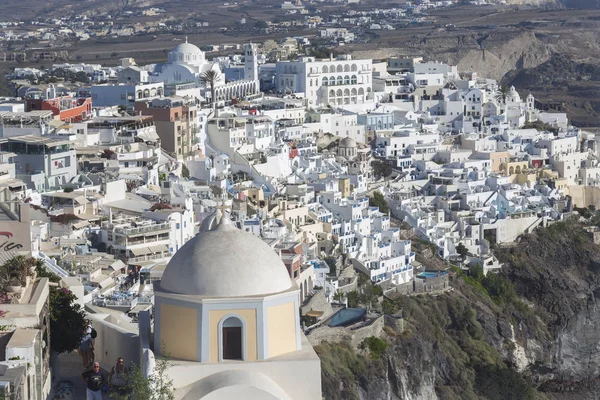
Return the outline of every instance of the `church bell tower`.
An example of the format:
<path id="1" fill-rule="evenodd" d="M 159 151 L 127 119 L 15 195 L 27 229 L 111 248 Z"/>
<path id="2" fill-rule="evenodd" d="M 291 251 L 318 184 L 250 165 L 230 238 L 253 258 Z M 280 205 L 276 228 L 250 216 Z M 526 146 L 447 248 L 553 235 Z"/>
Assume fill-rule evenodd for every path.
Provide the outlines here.
<path id="1" fill-rule="evenodd" d="M 245 49 L 244 60 L 244 79 L 252 81 L 258 81 L 258 72 L 257 49 L 257 45 L 253 43 L 247 43 L 243 45 Z"/>

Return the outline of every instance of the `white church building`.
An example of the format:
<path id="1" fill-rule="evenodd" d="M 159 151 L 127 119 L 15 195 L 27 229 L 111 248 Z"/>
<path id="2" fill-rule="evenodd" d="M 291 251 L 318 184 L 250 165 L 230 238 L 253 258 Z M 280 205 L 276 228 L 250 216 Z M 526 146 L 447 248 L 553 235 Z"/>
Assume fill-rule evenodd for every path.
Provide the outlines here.
<path id="1" fill-rule="evenodd" d="M 206 87 L 202 81 L 202 75 L 211 69 L 217 73 L 218 78 L 215 84 L 215 96 L 217 102 L 228 102 L 235 98 L 240 98 L 259 93 L 258 67 L 256 53 L 257 49 L 256 45 L 251 43 L 245 44 L 245 76 L 243 80 L 227 82 L 218 62 L 206 61 L 205 53 L 196 46 L 188 42 L 187 37 L 185 42 L 180 44 L 168 54 L 168 61 L 164 64 L 157 64 L 153 73 L 149 78 L 150 82 L 163 82 L 167 85 L 195 84 L 200 88 L 204 98 L 210 98 L 211 94 L 210 87 Z"/>

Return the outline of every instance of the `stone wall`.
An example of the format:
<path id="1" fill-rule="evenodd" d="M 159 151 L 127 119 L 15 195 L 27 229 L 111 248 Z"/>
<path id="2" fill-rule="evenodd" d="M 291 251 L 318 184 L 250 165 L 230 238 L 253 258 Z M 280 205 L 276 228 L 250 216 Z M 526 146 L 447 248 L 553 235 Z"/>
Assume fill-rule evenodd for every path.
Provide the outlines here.
<path id="1" fill-rule="evenodd" d="M 358 290 L 357 289 L 358 281 L 358 277 L 354 276 L 356 277 L 350 278 L 343 278 L 339 280 L 339 285 L 337 291 L 337 292 L 346 294 L 350 292 Z"/>
<path id="2" fill-rule="evenodd" d="M 589 205 L 593 205 L 597 208 L 600 208 L 600 187 L 592 186 L 570 185 L 569 188 L 569 193 L 572 198 L 573 205 L 579 207 L 588 207 Z"/>
<path id="3" fill-rule="evenodd" d="M 450 286 L 448 281 L 449 277 L 447 273 L 446 275 L 424 279 L 415 278 L 414 281 L 408 282 L 404 284 L 396 286 L 388 290 L 384 291 L 384 296 L 394 299 L 401 295 L 407 295 L 448 290 Z"/>
<path id="4" fill-rule="evenodd" d="M 432 291 L 443 290 L 447 289 L 449 287 L 448 282 L 448 274 L 437 277 L 432 277 L 424 279 L 420 279 L 418 278 L 414 280 L 414 293 L 423 293 Z"/>
<path id="5" fill-rule="evenodd" d="M 324 325 L 314 329 L 307 336 L 310 342 L 313 346 L 317 345 L 324 341 L 331 342 L 345 342 L 350 343 L 353 347 L 357 347 L 367 338 L 372 336 L 379 337 L 383 331 L 384 323 L 384 317 L 380 316 L 373 321 L 372 324 L 353 330 L 349 328 L 341 327 L 331 327 Z"/>
<path id="6" fill-rule="evenodd" d="M 400 333 L 404 331 L 404 320 L 402 316 L 400 315 L 384 315 L 384 325 L 391 328 L 396 332 Z"/>

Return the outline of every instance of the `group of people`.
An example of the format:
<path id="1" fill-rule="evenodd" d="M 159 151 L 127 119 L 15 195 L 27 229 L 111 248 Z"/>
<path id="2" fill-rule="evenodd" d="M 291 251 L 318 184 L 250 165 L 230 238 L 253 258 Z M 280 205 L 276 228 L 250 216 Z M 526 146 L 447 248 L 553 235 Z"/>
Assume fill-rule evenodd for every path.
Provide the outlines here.
<path id="1" fill-rule="evenodd" d="M 127 396 L 128 392 L 128 370 L 125 365 L 124 359 L 119 357 L 115 366 L 113 366 L 108 376 L 105 371 L 101 368 L 99 363 L 95 361 L 94 344 L 97 334 L 94 328 L 89 324 L 84 330 L 82 339 L 79 350 L 83 362 L 84 370 L 81 376 L 86 385 L 86 396 L 87 400 L 102 400 L 102 392 L 110 391 L 111 394 L 117 394 L 123 396 Z"/>
<path id="2" fill-rule="evenodd" d="M 114 365 L 108 375 L 100 366 L 99 362 L 93 362 L 92 368 L 84 371 L 81 376 L 86 385 L 86 400 L 103 400 L 102 392 L 108 391 L 112 394 L 116 394 L 122 396 L 127 396 L 129 390 L 128 385 L 128 376 L 129 372 L 122 357 L 119 357 L 115 366 Z"/>

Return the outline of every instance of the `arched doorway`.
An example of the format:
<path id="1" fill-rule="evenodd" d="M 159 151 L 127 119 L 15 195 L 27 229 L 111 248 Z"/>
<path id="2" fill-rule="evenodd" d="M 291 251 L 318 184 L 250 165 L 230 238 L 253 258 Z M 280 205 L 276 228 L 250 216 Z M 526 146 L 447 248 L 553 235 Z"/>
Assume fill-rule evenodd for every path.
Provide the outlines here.
<path id="1" fill-rule="evenodd" d="M 245 348 L 244 344 L 245 332 L 245 325 L 243 319 L 233 315 L 223 317 L 219 325 L 219 339 L 220 344 L 219 349 L 220 361 L 225 360 L 245 360 Z"/>

